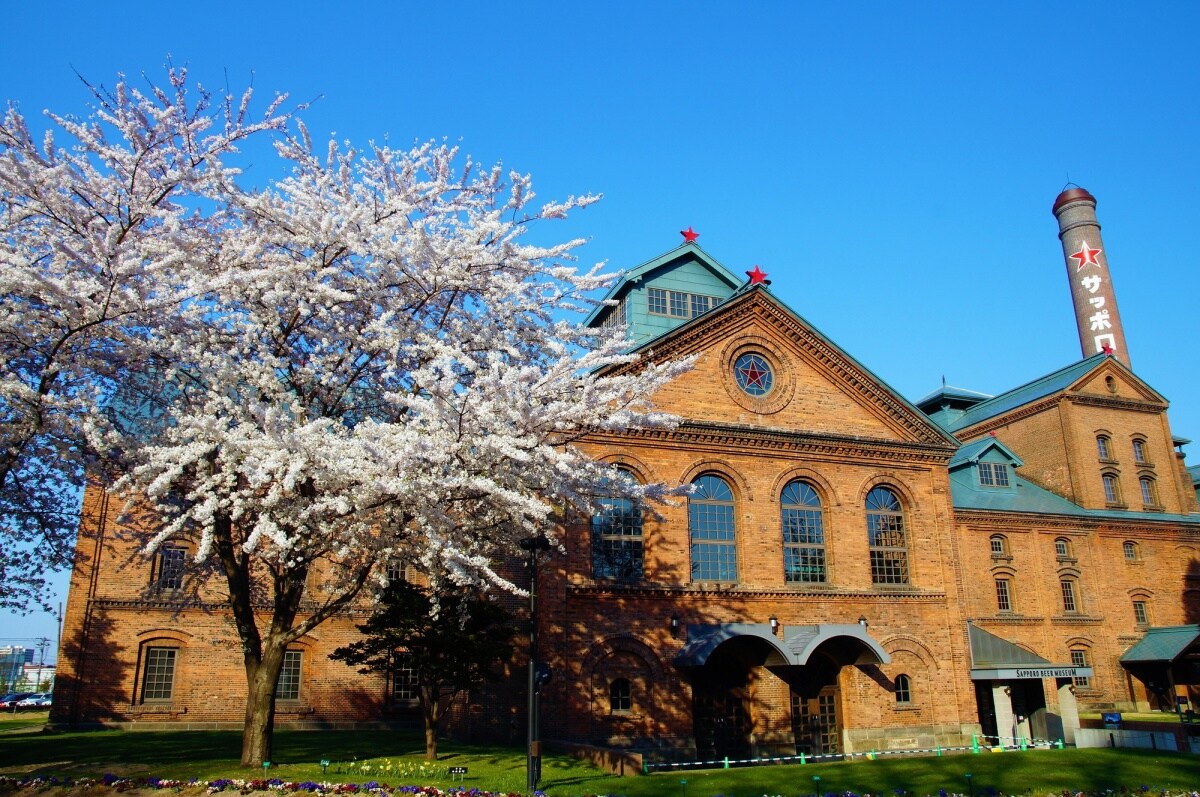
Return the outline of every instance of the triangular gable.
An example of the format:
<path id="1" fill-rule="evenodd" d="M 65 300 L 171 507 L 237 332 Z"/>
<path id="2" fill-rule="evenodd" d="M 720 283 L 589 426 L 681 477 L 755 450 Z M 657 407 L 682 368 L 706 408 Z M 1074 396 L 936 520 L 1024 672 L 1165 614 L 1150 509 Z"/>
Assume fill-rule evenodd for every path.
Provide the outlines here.
<path id="1" fill-rule="evenodd" d="M 974 465 L 983 460 L 1006 462 L 1017 468 L 1024 464 L 1022 460 L 1006 446 L 994 437 L 987 437 L 962 446 L 948 464 L 950 470 L 970 464 Z"/>
<path id="2" fill-rule="evenodd" d="M 1118 381 L 1118 385 L 1125 384 L 1142 400 L 1167 406 L 1166 400 L 1125 366 L 1120 360 L 1102 353 L 1077 362 L 982 402 L 965 411 L 961 416 L 948 422 L 946 428 L 952 432 L 957 432 L 1056 394 L 1085 392 L 1107 395 L 1111 393 L 1106 380 L 1109 376 Z M 1094 386 L 1103 385 L 1102 389 Z"/>
<path id="3" fill-rule="evenodd" d="M 1137 376 L 1120 360 L 1114 357 L 1105 357 L 1098 366 L 1074 381 L 1064 392 L 1072 394 L 1085 394 L 1101 396 L 1118 396 L 1161 405 L 1165 408 L 1168 403 L 1164 397 Z"/>
<path id="4" fill-rule="evenodd" d="M 696 369 L 676 379 L 655 398 L 661 409 L 699 420 L 742 424 L 841 436 L 857 435 L 870 439 L 929 444 L 944 450 L 949 446 L 960 447 L 958 442 L 887 384 L 773 295 L 765 285 L 757 284 L 743 289 L 718 307 L 634 348 L 654 360 L 674 359 L 700 354 Z M 736 407 L 738 397 L 720 385 L 729 379 L 725 355 L 745 341 L 767 341 L 786 354 L 797 385 L 790 396 L 781 386 L 779 397 L 788 401 L 766 412 Z M 707 397 L 704 416 L 672 407 L 695 407 L 697 395 Z"/>

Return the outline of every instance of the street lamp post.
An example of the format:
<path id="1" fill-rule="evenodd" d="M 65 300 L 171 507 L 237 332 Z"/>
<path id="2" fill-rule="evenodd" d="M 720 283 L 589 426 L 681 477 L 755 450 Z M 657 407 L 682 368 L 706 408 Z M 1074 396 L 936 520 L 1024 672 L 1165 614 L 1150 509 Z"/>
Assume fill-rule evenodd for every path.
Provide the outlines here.
<path id="1" fill-rule="evenodd" d="M 531 793 L 535 791 L 540 780 L 541 756 L 538 721 L 540 681 L 544 677 L 538 670 L 537 651 L 537 617 L 536 613 L 538 552 L 550 549 L 549 541 L 543 535 L 522 539 L 519 544 L 521 548 L 529 553 L 530 582 L 529 591 L 529 649 L 527 722 L 528 726 L 527 741 L 527 790 Z"/>

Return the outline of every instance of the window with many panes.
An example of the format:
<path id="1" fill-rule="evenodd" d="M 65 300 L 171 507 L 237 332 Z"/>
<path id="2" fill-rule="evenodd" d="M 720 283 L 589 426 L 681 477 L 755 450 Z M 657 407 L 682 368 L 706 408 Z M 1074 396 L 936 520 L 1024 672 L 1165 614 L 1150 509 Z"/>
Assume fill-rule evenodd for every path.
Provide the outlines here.
<path id="1" fill-rule="evenodd" d="M 647 301 L 648 313 L 656 315 L 664 315 L 677 318 L 690 318 L 703 314 L 717 305 L 720 301 L 717 297 L 652 287 L 647 289 Z"/>
<path id="2" fill-rule="evenodd" d="M 630 499 L 613 497 L 599 500 L 600 510 L 591 518 L 593 577 L 600 579 L 611 579 L 623 581 L 635 581 L 643 578 L 643 513 L 640 505 Z M 625 474 L 628 479 L 633 477 Z"/>
<path id="3" fill-rule="evenodd" d="M 147 702 L 163 702 L 172 700 L 176 660 L 178 656 L 178 648 L 151 647 L 146 649 L 146 653 L 142 687 L 142 701 Z"/>
<path id="4" fill-rule="evenodd" d="M 869 547 L 872 581 L 877 584 L 907 584 L 909 579 L 907 552 L 903 511 L 898 498 L 890 489 L 877 487 L 868 492 L 865 503 L 869 538 Z"/>
<path id="5" fill-rule="evenodd" d="M 1119 504 L 1121 500 L 1121 494 L 1119 480 L 1117 476 L 1113 474 L 1104 474 L 1102 477 L 1102 485 L 1106 503 L 1111 504 Z"/>
<path id="6" fill-rule="evenodd" d="M 1003 557 L 1008 555 L 1008 546 L 1007 539 L 1002 535 L 992 535 L 989 539 L 990 550 L 993 557 Z"/>
<path id="7" fill-rule="evenodd" d="M 392 703 L 402 707 L 416 704 L 419 698 L 419 686 L 418 673 L 412 656 L 407 653 L 396 653 L 393 657 L 389 677 Z"/>
<path id="8" fill-rule="evenodd" d="M 1148 464 L 1147 451 L 1145 440 L 1135 438 L 1132 442 L 1133 453 L 1135 462 L 1139 464 Z"/>
<path id="9" fill-rule="evenodd" d="M 1071 546 L 1069 541 L 1065 538 L 1057 538 L 1055 541 L 1055 550 L 1056 558 L 1061 559 L 1071 559 Z"/>
<path id="10" fill-rule="evenodd" d="M 302 651 L 298 650 L 287 650 L 284 654 L 283 664 L 276 685 L 275 696 L 277 700 L 298 700 L 300 695 Z"/>
<path id="11" fill-rule="evenodd" d="M 783 532 L 785 580 L 790 583 L 820 583 L 826 581 L 826 563 L 822 505 L 819 497 L 811 485 L 801 481 L 793 481 L 784 488 L 781 497 L 782 528 Z"/>
<path id="12" fill-rule="evenodd" d="M 911 680 L 909 676 L 905 674 L 896 675 L 894 682 L 895 688 L 895 702 L 898 704 L 910 704 L 912 701 L 912 695 Z"/>
<path id="13" fill-rule="evenodd" d="M 154 577 L 154 588 L 159 591 L 176 591 L 182 589 L 185 563 L 186 552 L 184 548 L 174 545 L 165 545 L 160 547 L 155 558 Z"/>
<path id="14" fill-rule="evenodd" d="M 1158 506 L 1158 501 L 1156 487 L 1154 479 L 1147 477 L 1140 477 L 1139 482 L 1143 505 L 1148 506 Z"/>
<path id="15" fill-rule="evenodd" d="M 610 712 L 615 713 L 628 712 L 632 710 L 632 695 L 631 682 L 625 678 L 618 678 L 610 683 Z"/>
<path id="16" fill-rule="evenodd" d="M 1087 651 L 1082 649 L 1074 649 L 1070 651 L 1071 664 L 1075 667 L 1090 667 Z M 1074 687 L 1083 688 L 1089 688 L 1091 679 L 1087 676 L 1077 676 L 1073 680 Z"/>
<path id="17" fill-rule="evenodd" d="M 997 608 L 999 612 L 1011 612 L 1012 608 L 1010 582 L 1008 578 L 997 578 L 995 582 L 997 602 Z"/>
<path id="18" fill-rule="evenodd" d="M 1149 626 L 1149 619 L 1147 605 L 1144 600 L 1134 600 L 1132 603 L 1133 611 L 1135 619 L 1135 623 L 1140 626 Z"/>
<path id="19" fill-rule="evenodd" d="M 1098 458 L 1105 461 L 1111 461 L 1112 457 L 1111 455 L 1112 451 L 1111 442 L 1109 437 L 1104 435 L 1099 435 L 1096 439 Z"/>
<path id="20" fill-rule="evenodd" d="M 1061 579 L 1060 584 L 1063 611 L 1067 613 L 1074 613 L 1078 611 L 1078 605 L 1076 585 L 1074 579 Z"/>
<path id="21" fill-rule="evenodd" d="M 1009 473 L 1007 464 L 999 463 L 979 462 L 978 467 L 979 481 L 982 486 L 1001 487 L 1008 487 L 1010 484 Z"/>
<path id="22" fill-rule="evenodd" d="M 688 501 L 691 563 L 691 577 L 693 581 L 718 581 L 731 582 L 737 580 L 736 533 L 734 515 L 734 497 L 728 484 L 722 479 L 714 475 L 704 475 L 693 482 L 694 490 Z"/>
<path id="23" fill-rule="evenodd" d="M 1139 550 L 1137 544 L 1131 541 L 1125 541 L 1123 544 L 1123 553 L 1126 561 L 1137 561 L 1139 558 Z"/>
<path id="24" fill-rule="evenodd" d="M 604 327 L 623 326 L 627 324 L 627 313 L 628 303 L 623 297 L 610 311 L 604 318 L 600 325 Z"/>

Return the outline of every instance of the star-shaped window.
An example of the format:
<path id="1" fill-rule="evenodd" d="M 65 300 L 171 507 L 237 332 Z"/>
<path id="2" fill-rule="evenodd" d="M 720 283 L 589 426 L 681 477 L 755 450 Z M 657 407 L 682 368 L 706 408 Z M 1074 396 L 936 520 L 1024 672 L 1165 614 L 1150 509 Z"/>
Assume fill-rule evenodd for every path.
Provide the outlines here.
<path id="1" fill-rule="evenodd" d="M 734 364 L 735 377 L 739 387 L 748 394 L 754 396 L 761 396 L 770 391 L 773 383 L 773 373 L 769 364 L 760 354 L 748 353 L 738 357 Z"/>

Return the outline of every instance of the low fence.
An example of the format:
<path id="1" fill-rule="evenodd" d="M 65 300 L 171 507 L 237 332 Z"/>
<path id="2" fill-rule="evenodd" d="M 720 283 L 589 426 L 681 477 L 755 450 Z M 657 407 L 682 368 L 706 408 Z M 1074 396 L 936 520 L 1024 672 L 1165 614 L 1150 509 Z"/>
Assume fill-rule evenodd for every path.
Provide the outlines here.
<path id="1" fill-rule="evenodd" d="M 837 761 L 864 760 L 875 760 L 889 756 L 941 756 L 947 753 L 1018 752 L 1034 749 L 1064 749 L 1063 740 L 1052 741 L 1019 737 L 993 737 L 973 736 L 971 745 L 951 746 L 937 746 L 930 748 L 917 748 L 898 750 L 874 750 L 842 753 L 812 754 L 802 753 L 790 756 L 776 756 L 757 758 L 735 758 L 727 757 L 711 760 L 682 762 L 674 761 L 653 762 L 645 761 L 642 767 L 643 774 L 659 771 L 724 768 L 792 764 L 802 765 Z"/>

